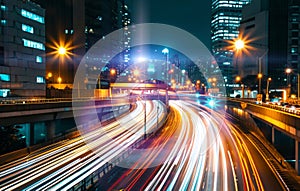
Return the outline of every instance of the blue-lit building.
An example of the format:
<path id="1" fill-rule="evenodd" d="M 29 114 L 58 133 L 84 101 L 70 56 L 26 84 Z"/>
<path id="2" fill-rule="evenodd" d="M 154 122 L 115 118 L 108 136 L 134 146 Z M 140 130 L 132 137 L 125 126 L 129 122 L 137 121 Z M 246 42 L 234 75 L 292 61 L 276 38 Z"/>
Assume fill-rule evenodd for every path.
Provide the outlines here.
<path id="1" fill-rule="evenodd" d="M 212 52 L 223 74 L 225 83 L 227 87 L 232 85 L 235 74 L 236 76 L 237 71 L 234 71 L 234 65 L 233 60 L 234 50 L 229 48 L 229 41 L 238 37 L 239 33 L 239 29 L 240 23 L 242 16 L 242 7 L 247 4 L 252 0 L 212 0 L 212 5 L 211 28 Z"/>
<path id="2" fill-rule="evenodd" d="M 0 97 L 15 96 L 40 97 L 45 97 L 45 30 L 44 10 L 38 5 L 29 1 L 23 0 L 2 0 L 0 14 L 1 19 L 0 30 Z"/>

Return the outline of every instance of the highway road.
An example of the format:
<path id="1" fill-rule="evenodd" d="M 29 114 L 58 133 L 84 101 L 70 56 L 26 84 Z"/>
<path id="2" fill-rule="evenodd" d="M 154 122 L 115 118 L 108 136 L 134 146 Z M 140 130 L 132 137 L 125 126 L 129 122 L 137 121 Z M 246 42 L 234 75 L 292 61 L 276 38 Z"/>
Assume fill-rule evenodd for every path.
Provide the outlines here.
<path id="1" fill-rule="evenodd" d="M 215 107 L 211 108 L 191 99 L 185 101 L 175 100 L 170 101 L 170 113 L 164 127 L 155 133 L 149 133 L 157 130 L 157 121 L 163 121 L 165 112 L 161 103 L 156 101 L 146 101 L 147 130 L 148 138 L 143 141 L 144 127 L 144 101 L 137 102 L 137 107 L 129 115 L 123 116 L 114 122 L 104 126 L 93 126 L 94 130 L 84 134 L 81 138 L 66 141 L 50 146 L 19 160 L 0 166 L 0 190 L 68 190 L 72 188 L 76 189 L 125 190 L 222 190 L 285 190 L 284 185 L 269 166 L 267 161 L 252 143 L 247 134 L 240 130 L 220 108 Z"/>
<path id="2" fill-rule="evenodd" d="M 143 137 L 144 131 L 144 105 L 147 109 L 147 133 L 153 131 L 157 128 L 157 119 L 159 122 L 164 120 L 166 112 L 161 102 L 153 101 L 138 101 L 136 107 L 129 115 L 123 116 L 115 121 L 105 126 L 98 124 L 93 126 L 94 131 L 87 133 L 76 139 L 63 141 L 59 144 L 53 145 L 31 154 L 26 157 L 10 163 L 0 166 L 0 190 L 19 190 L 23 189 L 28 190 L 67 190 L 75 186 L 99 169 L 108 170 L 111 166 L 110 161 L 118 160 L 118 158 L 122 153 L 127 151 L 129 147 Z"/>
<path id="3" fill-rule="evenodd" d="M 117 166 L 100 181 L 97 187 L 101 190 L 217 190 L 285 190 L 284 186 L 276 176 L 265 160 L 249 140 L 246 135 L 230 122 L 224 113 L 217 112 L 196 102 L 192 101 L 170 101 L 171 110 L 170 114 L 170 118 L 167 122 L 165 128 L 155 136 L 152 137 L 134 153 L 124 160 L 123 163 L 132 164 L 131 168 L 123 168 Z M 153 150 L 153 152 L 138 152 L 142 148 L 148 148 Z"/>

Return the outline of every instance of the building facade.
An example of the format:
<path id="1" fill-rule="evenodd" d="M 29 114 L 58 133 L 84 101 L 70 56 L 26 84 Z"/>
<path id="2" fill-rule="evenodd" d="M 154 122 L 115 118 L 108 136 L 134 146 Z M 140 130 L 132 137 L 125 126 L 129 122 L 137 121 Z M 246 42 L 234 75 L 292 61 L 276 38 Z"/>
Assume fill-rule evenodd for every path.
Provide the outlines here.
<path id="1" fill-rule="evenodd" d="M 239 34 L 239 30 L 240 22 L 242 18 L 242 7 L 250 2 L 252 0 L 236 0 L 232 1 L 226 0 L 212 0 L 212 5 L 211 28 L 212 52 L 222 72 L 226 86 L 230 86 L 233 82 L 233 76 L 235 75 L 233 59 L 234 50 L 229 48 L 229 42 L 237 38 Z"/>
<path id="2" fill-rule="evenodd" d="M 250 76 L 256 76 L 260 73 L 266 76 L 268 75 L 268 55 L 269 47 L 268 49 L 269 41 L 269 37 L 268 33 L 269 29 L 269 16 L 268 5 L 267 1 L 253 0 L 252 2 L 244 7 L 242 13 L 242 19 L 240 24 L 240 28 L 241 38 L 245 41 L 246 45 L 245 50 L 242 50 L 239 58 L 239 62 L 237 66 L 238 70 L 238 75 L 242 78 L 246 78 Z"/>
<path id="3" fill-rule="evenodd" d="M 291 0 L 289 1 L 288 14 L 288 38 L 287 59 L 287 68 L 291 68 L 292 69 L 292 73 L 290 73 L 287 80 L 288 80 L 291 85 L 291 93 L 295 93 L 299 98 L 300 92 L 299 86 L 300 84 L 300 75 L 299 77 L 300 69 L 300 25 L 299 27 L 300 21 L 300 0 Z"/>
<path id="4" fill-rule="evenodd" d="M 289 75 L 286 71 L 287 68 L 293 68 L 293 73 L 297 72 L 299 60 L 298 57 L 299 52 L 298 48 L 299 44 L 299 7 L 296 3 L 296 1 L 266 0 L 252 0 L 254 1 L 243 9 L 243 19 L 241 22 L 241 32 L 245 38 L 249 39 L 249 48 L 248 54 L 244 54 L 241 63 L 243 73 L 241 75 L 244 77 L 251 76 L 257 76 L 259 72 L 263 75 L 262 86 L 265 87 L 266 79 L 270 77 L 272 80 L 271 84 L 273 88 L 287 88 L 292 83 L 296 84 L 296 76 L 291 73 Z"/>
<path id="5" fill-rule="evenodd" d="M 52 74 L 48 76 L 49 87 L 59 88 L 62 89 L 66 87 L 72 87 L 77 68 L 86 52 L 96 43 L 107 35 L 115 30 L 119 29 L 130 23 L 128 8 L 124 0 L 103 0 L 99 1 L 89 0 L 32 0 L 41 5 L 46 11 L 45 19 L 47 24 L 46 27 L 46 34 L 47 70 L 47 74 Z M 128 47 L 128 34 L 124 34 L 124 38 L 126 38 L 127 42 L 116 41 L 113 46 L 117 46 L 120 50 L 124 46 Z M 87 70 L 98 76 L 102 69 L 92 67 L 94 68 L 88 68 Z M 59 55 L 57 50 L 61 45 L 67 49 L 66 55 Z M 103 58 L 103 62 L 107 62 L 112 58 Z M 58 84 L 58 77 L 61 77 L 61 84 Z M 128 57 L 125 53 L 123 57 Z"/>
<path id="6" fill-rule="evenodd" d="M 45 36 L 45 28 L 44 9 L 32 2 L 25 0 L 0 0 L 1 4 L 0 17 L 1 15 L 0 36 L 0 97 L 14 96 L 43 97 L 45 96 Z"/>

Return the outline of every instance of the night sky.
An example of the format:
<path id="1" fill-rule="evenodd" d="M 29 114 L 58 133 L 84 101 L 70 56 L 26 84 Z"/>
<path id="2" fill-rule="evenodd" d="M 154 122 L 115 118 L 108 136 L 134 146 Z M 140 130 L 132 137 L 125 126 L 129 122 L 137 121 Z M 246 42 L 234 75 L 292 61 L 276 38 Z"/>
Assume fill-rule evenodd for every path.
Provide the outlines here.
<path id="1" fill-rule="evenodd" d="M 210 49 L 210 34 L 211 4 L 211 0 L 181 0 L 177 1 L 171 0 L 128 0 L 134 23 L 142 23 L 149 22 L 167 24 L 175 26 L 187 31 L 195 36 L 200 40 Z"/>

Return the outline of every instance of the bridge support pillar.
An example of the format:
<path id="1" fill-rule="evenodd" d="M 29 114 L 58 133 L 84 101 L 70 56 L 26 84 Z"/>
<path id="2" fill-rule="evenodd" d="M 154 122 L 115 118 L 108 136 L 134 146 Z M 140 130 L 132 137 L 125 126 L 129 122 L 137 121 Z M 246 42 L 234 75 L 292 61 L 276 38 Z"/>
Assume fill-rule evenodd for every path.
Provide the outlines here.
<path id="1" fill-rule="evenodd" d="M 296 139 L 295 141 L 295 169 L 298 175 L 299 175 L 299 143 Z"/>
<path id="2" fill-rule="evenodd" d="M 272 141 L 273 146 L 275 142 L 275 130 L 274 126 L 270 127 L 272 128 L 271 136 L 273 137 L 271 137 Z"/>
<path id="3" fill-rule="evenodd" d="M 35 127 L 34 129 L 34 123 L 30 123 L 29 132 L 29 146 L 30 146 L 34 145 L 35 141 L 34 140 L 35 136 L 34 138 L 35 134 L 34 136 L 34 131 Z"/>
<path id="4" fill-rule="evenodd" d="M 47 121 L 46 124 L 46 133 L 47 131 L 46 141 L 52 140 L 55 136 L 55 131 L 56 125 L 54 120 L 52 121 Z"/>

